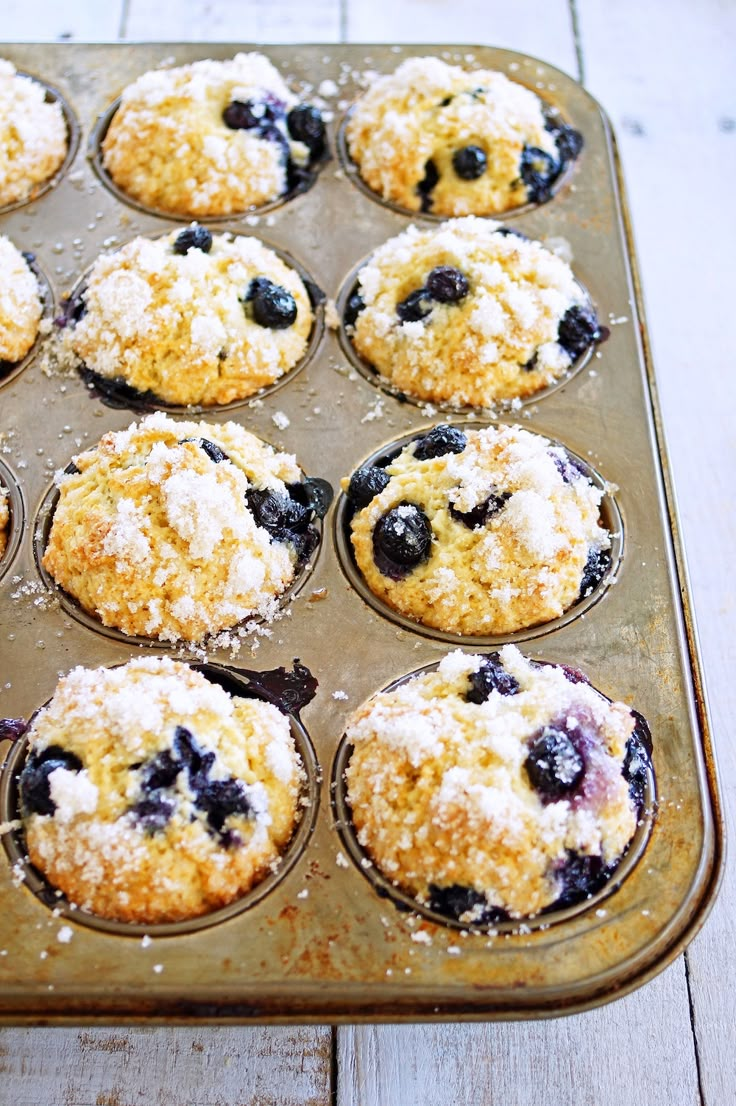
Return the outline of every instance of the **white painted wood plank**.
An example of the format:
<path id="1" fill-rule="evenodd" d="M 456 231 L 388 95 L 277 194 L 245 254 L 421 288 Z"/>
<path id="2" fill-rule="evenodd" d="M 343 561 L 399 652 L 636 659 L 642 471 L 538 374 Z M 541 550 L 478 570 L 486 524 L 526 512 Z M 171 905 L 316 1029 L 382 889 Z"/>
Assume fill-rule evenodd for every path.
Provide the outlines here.
<path id="1" fill-rule="evenodd" d="M 247 1103 L 262 1106 L 330 1106 L 331 1031 L 327 1028 L 277 1027 L 240 1029 L 224 1027 L 212 1029 L 23 1029 L 5 1030 L 0 1040 L 0 1106 L 171 1106 L 239 1106 Z"/>
<path id="2" fill-rule="evenodd" d="M 278 43 L 305 42 L 335 42 L 340 40 L 340 0 L 201 0 L 162 0 L 154 4 L 147 0 L 130 0 L 123 35 L 128 40 L 268 42 Z"/>
<path id="3" fill-rule="evenodd" d="M 439 1025 L 359 1028 L 340 1031 L 338 1058 L 338 1106 L 445 1106 L 474 1103 L 484 1106 L 610 1106 L 643 1102 L 651 1106 L 695 1106 L 700 1103 L 692 1048 L 683 1050 L 675 1037 L 665 1031 L 670 1009 L 682 1006 L 685 988 L 681 961 L 658 978 L 647 988 L 649 1020 L 644 1020 L 639 1000 L 635 995 L 588 1014 L 542 1023 L 503 1023 L 466 1026 Z"/>
<path id="4" fill-rule="evenodd" d="M 736 750 L 732 738 L 736 693 L 732 669 L 736 598 L 730 569 L 736 536 L 732 484 L 736 455 L 732 418 L 736 396 L 732 342 L 729 333 L 735 275 L 736 214 L 731 199 L 736 172 L 736 87 L 732 62 L 736 54 L 736 10 L 733 5 L 711 0 L 694 5 L 681 0 L 669 4 L 665 28 L 660 5 L 644 5 L 635 0 L 586 0 L 580 7 L 580 26 L 589 88 L 607 107 L 618 130 L 628 184 L 660 393 L 684 532 L 722 780 L 731 858 L 720 898 L 704 930 L 688 952 L 696 1034 L 705 1104 L 715 1106 L 736 1101 L 736 1054 L 733 1046 L 736 1005 L 736 866 Z"/>
<path id="5" fill-rule="evenodd" d="M 0 30 L 3 42 L 40 42 L 60 40 L 93 41 L 114 41 L 118 35 L 125 0 L 110 0 L 104 3 L 57 0 L 3 0 Z"/>
<path id="6" fill-rule="evenodd" d="M 517 0 L 513 3 L 504 3 L 499 0 L 372 0 L 348 0 L 346 23 L 347 42 L 375 42 L 462 43 L 490 45 L 517 50 L 542 59 L 577 77 L 577 66 L 568 0 Z"/>

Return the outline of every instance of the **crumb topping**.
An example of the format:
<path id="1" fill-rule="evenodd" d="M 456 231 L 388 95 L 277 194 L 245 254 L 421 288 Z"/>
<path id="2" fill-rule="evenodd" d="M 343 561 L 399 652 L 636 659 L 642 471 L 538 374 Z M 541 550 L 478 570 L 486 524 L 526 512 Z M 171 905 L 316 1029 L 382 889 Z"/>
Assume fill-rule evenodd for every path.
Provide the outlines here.
<path id="1" fill-rule="evenodd" d="M 0 235 L 0 362 L 17 363 L 28 353 L 36 339 L 42 314 L 42 304 L 37 280 L 23 255 L 7 237 Z"/>
<path id="2" fill-rule="evenodd" d="M 49 179 L 58 169 L 66 156 L 68 139 L 65 121 L 60 104 L 56 101 L 46 102 L 46 91 L 42 85 L 28 77 L 18 74 L 13 64 L 8 60 L 0 59 L 0 175 L 0 207 L 32 198 L 35 189 Z"/>

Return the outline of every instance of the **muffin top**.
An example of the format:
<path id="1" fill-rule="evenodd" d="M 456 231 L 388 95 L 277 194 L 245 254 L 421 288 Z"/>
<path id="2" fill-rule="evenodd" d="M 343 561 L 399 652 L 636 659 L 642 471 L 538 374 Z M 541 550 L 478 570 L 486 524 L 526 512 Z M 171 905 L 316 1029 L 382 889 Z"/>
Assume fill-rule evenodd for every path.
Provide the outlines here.
<path id="1" fill-rule="evenodd" d="M 353 749 L 346 773 L 347 795 L 360 844 L 387 879 L 439 913 L 470 923 L 527 917 L 583 899 L 602 885 L 618 863 L 632 838 L 642 809 L 650 740 L 646 723 L 624 704 L 608 701 L 575 669 L 529 661 L 510 645 L 495 654 L 467 655 L 457 651 L 445 657 L 435 671 L 425 671 L 370 699 L 353 716 L 345 733 Z"/>
<path id="2" fill-rule="evenodd" d="M 164 658 L 144 657 L 112 669 L 74 669 L 60 681 L 49 704 L 35 715 L 28 730 L 29 756 L 20 777 L 20 799 L 29 858 L 61 892 L 83 910 L 115 920 L 153 924 L 199 916 L 238 898 L 272 870 L 293 832 L 303 771 L 287 718 L 267 702 L 233 696 L 186 665 Z"/>
<path id="3" fill-rule="evenodd" d="M 347 304 L 346 324 L 357 352 L 394 387 L 414 399 L 480 407 L 532 395 L 562 376 L 585 350 L 606 336 L 587 297 L 567 263 L 540 244 L 495 223 L 472 217 L 451 220 L 431 230 L 410 227 L 378 248 L 358 274 L 356 291 Z"/>
<path id="4" fill-rule="evenodd" d="M 102 143 L 103 164 L 118 187 L 146 206 L 193 217 L 237 213 L 273 200 L 308 180 L 304 173 L 324 150 L 324 127 L 318 110 L 308 105 L 300 105 L 270 61 L 260 53 L 240 53 L 225 61 L 204 60 L 180 67 L 146 72 L 123 91 L 120 106 L 114 115 Z"/>
<path id="5" fill-rule="evenodd" d="M 114 253 L 98 257 L 81 294 L 71 306 L 71 318 L 63 339 L 88 370 L 106 379 L 118 381 L 166 403 L 184 405 L 224 404 L 247 397 L 287 373 L 303 357 L 314 320 L 308 293 L 299 275 L 253 236 L 214 234 L 194 224 L 156 239 L 137 237 Z"/>
<path id="6" fill-rule="evenodd" d="M 490 215 L 549 198 L 566 165 L 576 157 L 582 147 L 582 135 L 557 119 L 536 94 L 500 73 L 481 69 L 468 71 L 432 56 L 406 59 L 393 74 L 377 78 L 352 109 L 347 126 L 348 150 L 366 184 L 383 198 L 412 211 L 426 211 L 439 215 Z"/>
<path id="7" fill-rule="evenodd" d="M 25 257 L 7 237 L 0 235 L 0 361 L 13 364 L 22 360 L 32 347 L 36 339 L 43 310 L 38 282 Z"/>
<path id="8" fill-rule="evenodd" d="M 249 617 L 270 618 L 277 612 L 279 598 L 319 542 L 310 490 L 292 454 L 280 453 L 232 421 L 219 425 L 203 422 L 175 421 L 158 412 L 121 431 L 106 433 L 97 446 L 78 455 L 57 478 L 59 494 L 42 563 L 58 584 L 106 626 L 163 641 L 194 641 L 233 627 Z"/>
<path id="9" fill-rule="evenodd" d="M 610 564 L 610 535 L 599 520 L 602 492 L 565 448 L 519 427 L 500 425 L 475 430 L 440 424 L 408 444 L 389 463 L 362 467 L 343 483 L 351 508 L 350 535 L 356 564 L 372 592 L 392 609 L 421 624 L 447 632 L 472 636 L 508 633 L 555 619 L 595 587 Z"/>
<path id="10" fill-rule="evenodd" d="M 18 74 L 13 64 L 5 59 L 0 59 L 0 207 L 33 198 L 34 191 L 54 174 L 64 161 L 68 146 L 67 129 L 60 103 L 56 101 L 47 102 L 45 88 L 29 77 Z"/>

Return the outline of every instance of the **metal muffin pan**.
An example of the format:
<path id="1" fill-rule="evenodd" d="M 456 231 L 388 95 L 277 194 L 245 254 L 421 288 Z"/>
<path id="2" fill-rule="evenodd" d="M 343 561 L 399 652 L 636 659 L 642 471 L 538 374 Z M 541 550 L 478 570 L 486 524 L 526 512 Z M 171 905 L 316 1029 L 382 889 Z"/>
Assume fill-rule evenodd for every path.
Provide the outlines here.
<path id="1" fill-rule="evenodd" d="M 423 215 L 410 217 L 364 195 L 336 156 L 336 134 L 367 70 L 390 72 L 407 56 L 433 52 L 461 64 L 499 69 L 537 91 L 586 137 L 582 157 L 550 202 L 510 214 L 514 225 L 533 238 L 567 240 L 576 276 L 587 289 L 612 337 L 564 384 L 504 417 L 560 442 L 613 484 L 626 539 L 618 566 L 594 604 L 524 640 L 521 648 L 532 657 L 579 666 L 602 693 L 636 706 L 652 727 L 658 802 L 648 841 L 632 871 L 598 901 L 542 927 L 519 924 L 496 936 L 457 929 L 398 908 L 367 880 L 335 827 L 330 783 L 347 716 L 370 694 L 443 657 L 452 644 L 374 610 L 347 580 L 335 548 L 335 520 L 327 515 L 320 553 L 309 577 L 275 623 L 246 637 L 239 652 L 164 649 L 175 656 L 243 669 L 271 669 L 300 658 L 320 680 L 317 696 L 301 713 L 323 775 L 314 831 L 273 887 L 244 910 L 192 932 L 136 940 L 58 916 L 15 876 L 1 849 L 0 1020 L 17 1023 L 319 1021 L 522 1018 L 553 1015 L 596 1005 L 631 990 L 664 967 L 696 932 L 714 896 L 722 868 L 723 832 L 705 699 L 646 340 L 627 214 L 610 127 L 597 104 L 574 80 L 534 59 L 486 47 L 329 46 L 260 47 L 307 100 L 326 95 L 332 157 L 309 190 L 267 210 L 217 221 L 223 229 L 255 234 L 299 260 L 332 300 L 364 257 L 411 222 L 432 225 Z M 0 385 L 3 470 L 20 483 L 13 503 L 18 544 L 0 584 L 0 717 L 28 717 L 51 696 L 59 674 L 73 667 L 121 664 L 141 650 L 136 642 L 100 634 L 69 615 L 43 583 L 34 556 L 35 523 L 54 472 L 108 431 L 126 427 L 140 413 L 105 406 L 79 378 L 45 373 L 42 353 Z M 187 222 L 142 212 L 104 186 L 86 154 L 97 122 L 127 83 L 153 67 L 230 56 L 247 44 L 167 45 L 20 45 L 3 47 L 4 56 L 59 88 L 79 121 L 83 147 L 56 186 L 33 203 L 0 216 L 0 232 L 36 256 L 59 304 L 99 254 L 139 234 L 159 234 Z M 349 361 L 335 331 L 325 331 L 305 368 L 272 392 L 235 408 L 203 415 L 216 423 L 231 418 L 295 456 L 304 471 L 339 485 L 365 458 L 436 421 L 456 420 L 457 414 L 407 403 L 374 387 Z M 14 771 L 4 769 L 4 794 L 12 790 Z"/>

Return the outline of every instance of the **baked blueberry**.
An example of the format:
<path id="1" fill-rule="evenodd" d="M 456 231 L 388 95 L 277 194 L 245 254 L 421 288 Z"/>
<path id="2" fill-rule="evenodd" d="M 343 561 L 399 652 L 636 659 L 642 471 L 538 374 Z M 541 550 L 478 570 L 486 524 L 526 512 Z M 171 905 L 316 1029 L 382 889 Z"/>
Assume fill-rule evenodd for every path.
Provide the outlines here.
<path id="1" fill-rule="evenodd" d="M 344 321 L 346 326 L 354 326 L 358 316 L 365 308 L 365 303 L 358 292 L 353 292 L 348 299 L 344 313 Z"/>
<path id="2" fill-rule="evenodd" d="M 346 494 L 351 503 L 357 510 L 366 506 L 386 487 L 390 480 L 389 475 L 382 468 L 372 465 L 366 465 L 355 471 L 351 478 Z"/>
<path id="3" fill-rule="evenodd" d="M 453 168 L 457 176 L 464 180 L 476 180 L 485 173 L 487 166 L 487 155 L 483 149 L 475 145 L 470 145 L 456 151 L 453 155 L 452 160 Z"/>
<path id="4" fill-rule="evenodd" d="M 506 671 L 502 664 L 498 653 L 494 652 L 485 656 L 479 669 L 469 675 L 469 688 L 465 695 L 466 701 L 480 705 L 487 701 L 491 693 L 495 691 L 504 696 L 514 695 L 519 692 L 520 686 L 516 678 Z"/>
<path id="5" fill-rule="evenodd" d="M 223 120 L 228 128 L 248 130 L 258 128 L 282 118 L 284 113 L 284 103 L 267 94 L 263 100 L 233 101 L 223 110 Z"/>
<path id="6" fill-rule="evenodd" d="M 569 796 L 577 789 L 584 775 L 585 764 L 582 756 L 575 746 L 568 732 L 560 726 L 549 725 L 544 727 L 541 733 L 530 742 L 524 766 L 530 781 L 544 803 L 552 802 Z"/>
<path id="7" fill-rule="evenodd" d="M 295 300 L 291 293 L 281 286 L 276 284 L 264 277 L 257 277 L 252 280 L 245 297 L 246 302 L 251 304 L 254 320 L 261 326 L 271 329 L 284 329 L 290 326 L 295 322 L 297 315 L 297 308 Z"/>
<path id="8" fill-rule="evenodd" d="M 212 235 L 208 229 L 200 225 L 195 225 L 185 229 L 180 232 L 174 242 L 173 246 L 174 252 L 185 256 L 192 249 L 197 249 L 205 253 L 209 253 L 212 246 Z"/>
<path id="9" fill-rule="evenodd" d="M 611 555 L 609 550 L 591 547 L 589 551 L 581 582 L 579 597 L 581 599 L 589 595 L 600 582 L 611 565 Z"/>
<path id="10" fill-rule="evenodd" d="M 162 831 L 169 821 L 175 809 L 174 799 L 166 798 L 158 793 L 151 797 L 139 801 L 130 809 L 135 819 L 147 833 L 152 834 Z"/>
<path id="11" fill-rule="evenodd" d="M 461 429 L 447 424 L 439 424 L 416 441 L 414 452 L 415 460 L 425 460 L 449 454 L 458 454 L 464 451 L 467 444 L 467 437 Z"/>
<path id="12" fill-rule="evenodd" d="M 457 269 L 450 266 L 438 266 L 429 273 L 426 283 L 426 290 L 435 301 L 442 303 L 455 303 L 464 298 L 469 293 L 469 284 L 467 278 Z"/>
<path id="13" fill-rule="evenodd" d="M 319 158 L 324 151 L 325 143 L 325 125 L 320 112 L 317 108 L 311 105 L 298 105 L 289 112 L 287 118 L 287 125 L 290 136 L 295 140 L 301 142 L 308 147 L 312 158 Z"/>
<path id="14" fill-rule="evenodd" d="M 602 859 L 599 855 L 585 855 L 572 851 L 568 851 L 566 859 L 557 866 L 556 873 L 560 890 L 558 898 L 548 909 L 558 910 L 588 898 L 603 886 L 610 874 L 610 870 L 604 866 Z"/>
<path id="15" fill-rule="evenodd" d="M 556 142 L 561 168 L 577 158 L 583 147 L 584 143 L 582 134 L 567 124 L 564 124 L 554 131 L 555 144 Z"/>
<path id="16" fill-rule="evenodd" d="M 229 459 L 226 453 L 215 443 L 205 438 L 186 438 L 181 440 L 181 444 L 188 442 L 193 442 L 201 448 L 214 463 L 220 463 Z"/>
<path id="17" fill-rule="evenodd" d="M 559 666 L 568 682 L 575 684 L 586 683 L 584 684 L 589 684 L 590 682 L 587 676 L 578 669 L 572 666 L 564 664 L 559 665 Z"/>
<path id="18" fill-rule="evenodd" d="M 284 161 L 288 160 L 290 151 L 288 140 L 283 131 L 277 126 L 271 123 L 265 123 L 259 127 L 258 132 L 259 137 L 266 141 L 279 145 L 281 149 L 281 154 Z"/>
<path id="19" fill-rule="evenodd" d="M 26 732 L 27 724 L 25 720 L 20 718 L 0 718 L 0 741 L 8 741 L 12 742 L 18 739 Z"/>
<path id="20" fill-rule="evenodd" d="M 373 534 L 374 555 L 380 571 L 389 576 L 397 570 L 401 576 L 427 559 L 429 555 L 432 538 L 431 526 L 425 514 L 417 505 L 405 502 L 386 512 L 377 522 Z"/>
<path id="21" fill-rule="evenodd" d="M 430 896 L 429 905 L 432 910 L 456 920 L 469 916 L 471 922 L 478 924 L 487 924 L 507 919 L 509 914 L 502 908 L 489 906 L 486 896 L 471 887 L 455 884 L 441 887 L 436 884 L 430 884 L 429 888 Z"/>
<path id="22" fill-rule="evenodd" d="M 599 325 L 597 317 L 592 308 L 574 305 L 566 311 L 558 326 L 558 343 L 567 351 L 571 358 L 575 359 L 581 355 L 595 342 L 603 340 L 605 331 Z"/>
<path id="23" fill-rule="evenodd" d="M 581 477 L 587 477 L 587 474 L 581 462 L 564 450 L 554 449 L 549 452 L 555 465 L 566 483 L 571 483 L 575 480 Z"/>
<path id="24" fill-rule="evenodd" d="M 182 762 L 168 750 L 162 750 L 149 761 L 142 766 L 141 777 L 141 787 L 145 794 L 149 794 L 173 786 L 182 768 Z"/>
<path id="25" fill-rule="evenodd" d="M 21 801 L 25 814 L 53 815 L 57 806 L 51 797 L 49 779 L 50 774 L 60 768 L 72 772 L 79 772 L 83 766 L 80 758 L 56 745 L 51 745 L 38 754 L 32 753 L 22 770 L 19 781 Z"/>
<path id="26" fill-rule="evenodd" d="M 529 200 L 536 203 L 546 202 L 552 194 L 552 187 L 559 174 L 559 165 L 548 153 L 536 147 L 530 146 L 525 146 L 522 152 L 520 166 L 520 175 L 526 186 Z"/>
<path id="27" fill-rule="evenodd" d="M 287 485 L 287 491 L 290 497 L 295 500 L 319 518 L 324 518 L 334 498 L 334 489 L 328 481 L 317 477 L 306 477 L 303 481 Z"/>
<path id="28" fill-rule="evenodd" d="M 246 494 L 246 500 L 257 524 L 267 530 L 270 535 L 278 540 L 289 540 L 290 531 L 297 530 L 307 525 L 311 517 L 311 511 L 289 495 L 274 489 L 258 489 L 250 487 Z"/>
<path id="29" fill-rule="evenodd" d="M 500 512 L 511 497 L 511 493 L 492 489 L 488 497 L 474 508 L 465 512 L 459 510 L 450 502 L 449 507 L 450 514 L 456 520 L 472 530 L 485 526 L 492 518 Z"/>
<path id="30" fill-rule="evenodd" d="M 430 211 L 432 204 L 431 194 L 439 180 L 439 173 L 435 162 L 430 158 L 426 163 L 424 169 L 424 176 L 417 186 L 417 191 L 421 198 L 421 210 L 424 212 Z"/>
<path id="31" fill-rule="evenodd" d="M 429 315 L 432 310 L 432 299 L 426 288 L 420 288 L 410 293 L 404 300 L 399 302 L 396 309 L 398 317 L 402 323 L 420 321 Z"/>
<path id="32" fill-rule="evenodd" d="M 196 792 L 194 802 L 196 807 L 205 813 L 209 827 L 218 834 L 221 830 L 228 816 L 238 814 L 248 816 L 254 812 L 243 785 L 239 780 L 231 779 L 209 780 Z"/>

